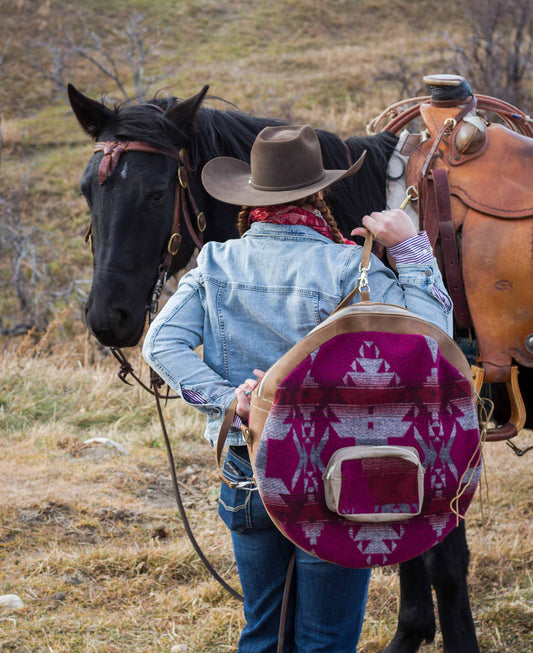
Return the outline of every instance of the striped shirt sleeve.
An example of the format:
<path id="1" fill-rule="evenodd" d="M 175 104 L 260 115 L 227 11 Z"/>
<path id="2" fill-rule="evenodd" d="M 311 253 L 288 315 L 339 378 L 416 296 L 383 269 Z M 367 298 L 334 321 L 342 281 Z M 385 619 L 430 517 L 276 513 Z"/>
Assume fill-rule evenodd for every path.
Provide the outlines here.
<path id="1" fill-rule="evenodd" d="M 396 264 L 430 264 L 433 260 L 433 251 L 427 233 L 424 231 L 394 246 L 389 248 L 389 253 L 394 257 Z M 433 290 L 434 295 L 438 298 L 448 311 L 451 310 L 452 305 L 448 296 L 442 293 L 438 287 L 434 285 Z"/>
<path id="2" fill-rule="evenodd" d="M 389 248 L 389 252 L 394 258 L 397 264 L 409 263 L 410 264 L 424 264 L 431 263 L 433 259 L 433 251 L 427 233 L 424 231 L 394 246 Z"/>
<path id="3" fill-rule="evenodd" d="M 201 405 L 205 404 L 206 402 L 205 398 L 199 393 L 191 390 L 183 390 L 182 395 L 183 399 L 188 403 L 192 404 Z M 241 419 L 236 413 L 232 422 L 232 426 L 239 429 L 243 423 Z"/>

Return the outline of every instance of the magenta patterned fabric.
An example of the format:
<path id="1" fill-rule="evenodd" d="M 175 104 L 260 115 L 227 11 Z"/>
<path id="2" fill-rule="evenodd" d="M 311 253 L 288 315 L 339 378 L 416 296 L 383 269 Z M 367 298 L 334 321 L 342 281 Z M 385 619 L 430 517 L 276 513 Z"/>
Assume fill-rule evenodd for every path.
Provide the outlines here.
<path id="1" fill-rule="evenodd" d="M 481 473 L 477 413 L 471 397 L 471 383 L 442 356 L 435 341 L 427 336 L 366 332 L 338 335 L 311 353 L 279 386 L 258 447 L 255 468 L 257 483 L 266 508 L 277 525 L 288 538 L 303 549 L 320 558 L 352 568 L 389 565 L 411 559 L 441 541 L 458 522 L 450 503 L 460 494 L 456 507 L 464 515 L 474 493 Z M 390 445 L 416 448 L 424 470 L 424 496 L 421 514 L 396 522 L 351 522 L 328 508 L 325 501 L 323 476 L 331 456 L 338 448 L 356 446 Z M 343 462 L 343 475 L 347 478 L 339 503 L 341 511 L 362 507 L 373 512 L 418 512 L 415 472 L 401 460 L 372 459 Z"/>

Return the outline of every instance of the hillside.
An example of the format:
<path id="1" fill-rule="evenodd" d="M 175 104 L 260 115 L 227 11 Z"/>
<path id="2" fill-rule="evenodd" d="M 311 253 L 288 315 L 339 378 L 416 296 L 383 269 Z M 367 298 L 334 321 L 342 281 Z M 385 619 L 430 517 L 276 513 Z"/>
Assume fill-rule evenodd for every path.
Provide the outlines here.
<path id="1" fill-rule="evenodd" d="M 367 122 L 399 97 L 402 83 L 408 80 L 413 94 L 423 91 L 422 74 L 449 69 L 451 55 L 441 30 L 445 19 L 447 28 L 457 36 L 463 27 L 460 8 L 429 0 L 414 3 L 407 0 L 345 0 L 330 3 L 305 0 L 266 3 L 250 0 L 224 3 L 217 0 L 136 2 L 69 2 L 62 0 L 0 0 L 0 104 L 2 136 L 0 195 L 8 200 L 12 235 L 4 238 L 0 268 L 2 327 L 9 330 L 29 322 L 42 327 L 65 305 L 84 301 L 90 282 L 90 255 L 83 241 L 88 219 L 85 203 L 78 195 L 79 179 L 92 150 L 69 108 L 64 85 L 72 81 L 83 93 L 112 102 L 125 99 L 117 84 L 117 77 L 128 95 L 134 95 L 133 70 L 127 58 L 133 43 L 132 58 L 139 57 L 138 38 L 146 52 L 142 78 L 152 93 L 159 91 L 187 98 L 207 83 L 211 94 L 254 114 L 313 124 L 345 136 L 364 133 Z M 211 105 L 223 109 L 230 105 L 212 99 Z M 115 80 L 101 72 L 106 67 Z M 392 75 L 392 81 L 374 81 Z M 79 55 L 71 54 L 75 44 Z"/>

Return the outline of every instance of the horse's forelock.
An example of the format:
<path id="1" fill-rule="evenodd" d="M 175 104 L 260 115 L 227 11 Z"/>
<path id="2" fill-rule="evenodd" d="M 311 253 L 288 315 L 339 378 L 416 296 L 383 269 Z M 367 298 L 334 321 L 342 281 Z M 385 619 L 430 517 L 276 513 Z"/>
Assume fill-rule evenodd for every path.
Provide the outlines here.
<path id="1" fill-rule="evenodd" d="M 115 124 L 116 137 L 122 139 L 143 141 L 164 149 L 173 146 L 181 146 L 186 142 L 187 134 L 165 116 L 165 112 L 176 104 L 177 100 L 173 97 L 165 98 L 156 97 L 146 103 L 137 105 L 120 105 L 115 108 Z"/>

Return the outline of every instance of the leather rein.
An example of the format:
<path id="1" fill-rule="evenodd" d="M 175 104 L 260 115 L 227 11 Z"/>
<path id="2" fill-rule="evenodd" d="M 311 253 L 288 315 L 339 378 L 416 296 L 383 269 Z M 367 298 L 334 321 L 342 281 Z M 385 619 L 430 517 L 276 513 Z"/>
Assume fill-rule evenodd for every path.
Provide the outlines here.
<path id="1" fill-rule="evenodd" d="M 194 170 L 190 165 L 187 153 L 184 148 L 178 151 L 173 149 L 163 150 L 143 141 L 99 141 L 95 143 L 93 153 L 104 152 L 98 170 L 98 181 L 101 186 L 116 168 L 121 155 L 129 151 L 145 152 L 163 155 L 176 160 L 178 164 L 173 219 L 169 238 L 164 255 L 158 270 L 158 277 L 154 285 L 151 302 L 145 309 L 150 323 L 158 310 L 158 303 L 161 292 L 166 282 L 173 258 L 178 253 L 182 240 L 180 222 L 182 215 L 190 237 L 200 250 L 203 245 L 203 234 L 207 225 L 204 213 L 198 210 L 197 204 L 191 190 L 189 176 Z M 193 547 L 207 569 L 219 584 L 237 599 L 243 601 L 243 597 L 218 574 L 201 549 L 192 531 L 181 496 L 175 466 L 173 454 L 162 410 L 161 399 L 177 398 L 179 395 L 170 395 L 168 385 L 166 395 L 162 396 L 160 390 L 165 383 L 152 369 L 150 373 L 150 386 L 144 383 L 136 374 L 133 367 L 124 353 L 120 348 L 110 347 L 111 352 L 120 364 L 119 377 L 125 384 L 132 385 L 127 379 L 129 374 L 144 389 L 154 396 L 170 466 L 172 484 L 178 508 L 185 530 Z M 197 233 L 192 226 L 190 207 L 196 218 Z M 86 233 L 86 242 L 92 234 L 92 223 Z"/>

